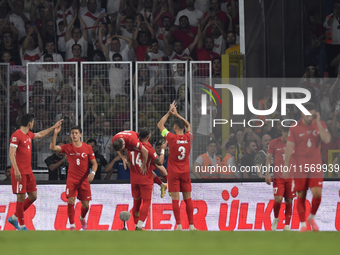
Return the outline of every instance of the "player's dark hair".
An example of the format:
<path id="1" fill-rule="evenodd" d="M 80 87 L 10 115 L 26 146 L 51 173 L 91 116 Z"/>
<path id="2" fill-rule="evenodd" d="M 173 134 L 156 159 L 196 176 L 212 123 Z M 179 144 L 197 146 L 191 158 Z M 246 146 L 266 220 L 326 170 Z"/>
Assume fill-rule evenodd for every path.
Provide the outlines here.
<path id="1" fill-rule="evenodd" d="M 80 133 L 81 134 L 82 134 L 82 130 L 80 126 L 73 126 L 71 129 L 71 131 L 77 129 Z"/>
<path id="2" fill-rule="evenodd" d="M 282 128 L 282 132 L 283 131 L 287 133 L 289 132 L 290 127 L 283 126 Z"/>
<path id="3" fill-rule="evenodd" d="M 82 48 L 80 44 L 74 43 L 76 44 L 73 44 L 71 48 L 72 48 L 72 52 L 73 51 L 75 46 L 79 46 L 81 51 L 82 49 Z"/>
<path id="4" fill-rule="evenodd" d="M 183 42 L 179 40 L 175 40 L 173 43 L 173 45 L 176 43 L 181 43 L 183 46 Z"/>
<path id="5" fill-rule="evenodd" d="M 122 139 L 117 139 L 112 143 L 114 150 L 119 151 L 121 150 L 123 146 L 123 142 Z"/>
<path id="6" fill-rule="evenodd" d="M 116 53 L 112 55 L 112 59 L 114 62 L 114 59 L 119 57 L 121 60 L 122 62 L 122 58 L 121 54 L 117 53 Z"/>
<path id="7" fill-rule="evenodd" d="M 308 103 L 304 103 L 303 105 L 308 111 L 315 110 L 316 110 L 316 108 L 315 104 L 311 102 L 306 102 Z"/>
<path id="8" fill-rule="evenodd" d="M 229 150 L 229 149 L 231 146 L 236 145 L 234 142 L 230 141 L 231 142 L 227 142 L 226 146 L 225 144 L 225 149 L 228 150 Z"/>
<path id="9" fill-rule="evenodd" d="M 174 125 L 178 126 L 176 127 L 179 128 L 180 130 L 184 130 L 185 126 L 185 122 L 181 119 L 177 119 L 174 121 Z"/>
<path id="10" fill-rule="evenodd" d="M 145 139 L 151 132 L 149 128 L 145 127 L 144 127 L 140 129 L 139 132 L 140 138 Z"/>
<path id="11" fill-rule="evenodd" d="M 182 18 L 186 18 L 189 23 L 189 20 L 188 16 L 184 15 L 183 15 L 179 18 L 179 22 Z"/>
<path id="12" fill-rule="evenodd" d="M 35 116 L 33 113 L 25 113 L 27 114 L 23 114 L 21 118 L 21 126 L 25 127 L 29 126 L 27 125 L 34 120 Z"/>
<path id="13" fill-rule="evenodd" d="M 157 43 L 158 45 L 158 40 L 156 39 L 151 39 L 149 43 L 151 46 L 153 43 Z"/>
<path id="14" fill-rule="evenodd" d="M 88 140 L 87 143 L 88 144 L 94 142 L 95 146 L 97 145 L 97 141 L 94 139 L 92 138 Z"/>
<path id="15" fill-rule="evenodd" d="M 128 19 L 133 21 L 134 23 L 134 19 L 135 20 L 133 16 L 127 16 L 125 20 L 129 20 Z"/>
<path id="16" fill-rule="evenodd" d="M 254 140 L 247 140 L 245 146 L 246 148 L 250 148 L 249 147 L 251 143 L 255 143 L 256 145 L 256 141 Z"/>
<path id="17" fill-rule="evenodd" d="M 207 142 L 207 147 L 211 144 L 216 144 L 216 141 L 214 140 L 209 140 L 208 144 Z"/>
<path id="18" fill-rule="evenodd" d="M 43 58 L 44 62 L 46 59 L 47 58 L 52 58 L 52 62 L 53 60 L 53 56 L 50 54 L 45 54 Z"/>

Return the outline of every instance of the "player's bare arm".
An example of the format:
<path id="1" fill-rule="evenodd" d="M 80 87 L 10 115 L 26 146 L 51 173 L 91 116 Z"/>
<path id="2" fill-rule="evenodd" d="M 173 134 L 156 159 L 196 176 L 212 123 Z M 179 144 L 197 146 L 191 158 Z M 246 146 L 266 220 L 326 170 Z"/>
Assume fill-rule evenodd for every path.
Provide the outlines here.
<path id="1" fill-rule="evenodd" d="M 287 141 L 286 145 L 285 156 L 284 164 L 283 175 L 284 178 L 287 178 L 289 173 L 287 170 L 288 169 L 289 171 L 289 165 L 291 156 L 293 151 L 294 145 L 294 143 L 290 141 Z"/>
<path id="2" fill-rule="evenodd" d="M 170 108 L 168 112 L 163 116 L 157 125 L 157 126 L 159 129 L 161 133 L 166 129 L 165 126 L 164 126 L 171 113 L 171 111 L 175 106 L 176 104 L 174 100 L 173 102 L 170 106 Z"/>
<path id="3" fill-rule="evenodd" d="M 146 164 L 148 159 L 148 150 L 143 146 L 142 145 L 141 151 L 143 159 L 141 168 L 141 172 L 144 176 L 147 172 Z"/>
<path id="4" fill-rule="evenodd" d="M 266 163 L 267 169 L 267 170 L 265 174 L 265 181 L 269 186 L 271 183 L 271 178 L 269 172 L 270 167 L 271 163 L 271 160 L 273 155 L 269 153 L 267 153 Z"/>
<path id="5" fill-rule="evenodd" d="M 61 151 L 61 147 L 58 145 L 56 145 L 56 142 L 58 134 L 59 133 L 61 129 L 61 125 L 60 125 L 54 129 L 54 133 L 50 144 L 50 149 L 53 151 L 59 152 Z"/>
<path id="6" fill-rule="evenodd" d="M 166 140 L 161 146 L 161 152 L 159 158 L 158 156 L 160 163 L 160 165 L 163 165 L 164 161 L 164 156 L 165 150 L 167 146 L 168 142 Z"/>
<path id="7" fill-rule="evenodd" d="M 88 180 L 89 182 L 93 181 L 94 178 L 97 170 L 98 166 L 96 159 L 92 159 L 90 162 L 92 163 L 92 171 L 88 176 Z"/>
<path id="8" fill-rule="evenodd" d="M 193 174 L 197 179 L 201 179 L 201 177 L 199 173 L 197 171 L 196 173 L 196 168 L 199 169 L 200 169 L 201 165 L 197 162 L 194 162 L 193 166 L 191 167 L 191 171 Z"/>
<path id="9" fill-rule="evenodd" d="M 10 146 L 9 153 L 9 157 L 12 165 L 14 169 L 15 179 L 15 180 L 20 182 L 21 180 L 21 174 L 18 168 L 15 156 L 16 154 L 17 148 Z"/>
<path id="10" fill-rule="evenodd" d="M 167 176 L 167 171 L 163 165 L 155 165 L 157 164 L 153 165 L 157 168 L 155 169 L 158 169 L 162 176 Z"/>
<path id="11" fill-rule="evenodd" d="M 320 134 L 320 137 L 323 143 L 327 144 L 331 141 L 331 137 L 330 133 L 326 130 L 325 129 L 322 124 L 321 122 L 320 113 L 318 112 L 316 112 L 315 117 L 317 126 L 318 126 Z"/>
<path id="12" fill-rule="evenodd" d="M 33 139 L 39 139 L 45 137 L 47 135 L 53 130 L 58 127 L 60 127 L 63 121 L 63 119 L 60 120 L 51 127 L 42 131 L 41 131 L 37 133 L 35 133 L 35 135 Z"/>

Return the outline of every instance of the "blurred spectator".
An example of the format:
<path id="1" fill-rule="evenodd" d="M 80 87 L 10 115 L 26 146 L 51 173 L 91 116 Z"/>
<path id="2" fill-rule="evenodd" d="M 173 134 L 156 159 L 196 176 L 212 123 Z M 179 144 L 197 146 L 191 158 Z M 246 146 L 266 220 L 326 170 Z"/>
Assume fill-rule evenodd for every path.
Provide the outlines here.
<path id="1" fill-rule="evenodd" d="M 340 31 L 338 28 L 340 25 L 340 3 L 336 2 L 333 6 L 333 13 L 327 16 L 325 20 L 323 25 L 326 30 L 325 50 L 326 50 L 328 62 L 332 64 L 332 60 L 339 54 L 340 50 Z M 334 68 L 330 69 L 330 76 L 333 77 L 336 75 L 336 71 Z"/>
<path id="2" fill-rule="evenodd" d="M 61 21 L 65 22 L 64 21 L 64 14 L 65 16 L 66 25 L 65 23 L 64 26 L 67 26 L 71 21 L 77 7 L 77 0 L 72 0 L 74 1 L 68 0 L 57 0 L 57 3 L 55 4 L 54 11 L 54 17 L 56 17 L 56 25 L 58 26 Z M 59 31 L 58 34 L 59 35 L 60 35 Z"/>
<path id="3" fill-rule="evenodd" d="M 140 27 L 141 27 L 142 17 L 138 15 L 137 22 L 137 26 L 134 32 L 133 37 L 133 45 L 137 59 L 137 61 L 144 61 L 145 55 L 145 53 L 147 49 L 150 45 L 150 41 L 151 39 L 155 39 L 155 33 L 154 31 L 148 22 L 144 19 L 145 22 L 147 26 L 148 32 L 144 31 L 139 31 Z"/>
<path id="4" fill-rule="evenodd" d="M 92 147 L 93 153 L 94 151 L 95 156 L 98 166 L 98 168 L 95 175 L 94 179 L 97 180 L 101 180 L 101 174 L 103 170 L 102 168 L 105 168 L 108 164 L 106 160 L 103 155 L 99 154 L 98 150 L 97 141 L 94 139 L 90 139 L 86 142 Z M 93 171 L 92 170 L 92 164 L 90 161 L 89 166 L 89 172 Z"/>
<path id="5" fill-rule="evenodd" d="M 323 26 L 317 11 L 314 10 L 309 12 L 307 17 L 308 19 L 309 29 L 311 37 L 310 45 L 308 47 L 305 52 L 306 56 L 308 57 L 309 61 L 319 67 L 320 73 L 322 78 L 324 76 L 325 68 L 326 68 L 327 58 L 324 40 L 325 42 L 325 30 Z"/>
<path id="6" fill-rule="evenodd" d="M 20 55 L 18 50 L 18 46 L 13 39 L 13 37 L 12 32 L 8 31 L 3 33 L 3 40 L 2 49 L 3 51 L 7 50 L 10 54 L 11 58 L 11 61 L 15 63 L 15 65 L 21 65 L 21 60 Z"/>
<path id="7" fill-rule="evenodd" d="M 252 140 L 248 140 L 245 145 L 245 154 L 242 158 L 241 168 L 242 166 L 244 171 L 243 174 L 243 178 L 256 178 L 257 176 L 256 172 L 253 170 L 255 170 L 254 165 L 254 158 L 257 150 L 256 141 Z M 248 170 L 248 173 L 245 171 Z"/>
<path id="8" fill-rule="evenodd" d="M 332 86 L 332 84 L 330 80 L 324 80 L 324 82 L 321 87 L 320 92 L 318 99 L 320 107 L 320 111 L 321 119 L 323 120 L 327 120 L 328 116 L 331 114 L 332 108 L 331 102 L 330 99 L 330 89 Z"/>
<path id="9" fill-rule="evenodd" d="M 65 61 L 68 62 L 78 62 L 78 63 L 86 61 L 87 60 L 81 57 L 82 55 L 82 46 L 79 44 L 73 44 L 71 48 L 72 50 L 73 57 Z"/>
<path id="10" fill-rule="evenodd" d="M 6 178 L 1 181 L 7 182 L 10 182 L 11 180 L 11 166 L 7 166 L 4 174 Z"/>
<path id="11" fill-rule="evenodd" d="M 206 26 L 203 31 L 202 36 L 205 37 L 209 28 L 211 31 L 211 37 L 212 37 L 214 41 L 214 45 L 213 50 L 214 52 L 220 55 L 224 54 L 224 53 L 226 49 L 226 43 L 227 35 L 220 24 L 215 20 L 209 20 L 208 24 Z"/>
<path id="12" fill-rule="evenodd" d="M 331 136 L 331 141 L 327 144 L 326 144 L 322 142 L 321 147 L 322 151 L 322 155 L 323 163 L 328 165 L 328 151 L 331 150 L 337 150 L 338 148 L 338 143 L 340 146 L 340 141 L 333 133 L 333 119 L 334 118 L 330 117 L 325 121 L 327 128 L 327 129 Z M 329 163 L 331 163 L 330 161 Z"/>
<path id="13" fill-rule="evenodd" d="M 28 22 L 30 19 L 30 14 L 26 12 L 24 12 L 24 1 L 22 0 L 15 0 L 14 2 L 10 0 L 11 1 L 8 0 L 7 2 L 10 7 L 12 11 L 12 14 L 11 14 L 9 19 L 11 23 L 15 24 L 14 25 L 17 29 L 19 33 L 18 35 L 18 39 L 19 41 L 22 37 L 26 36 L 25 26 L 25 22 Z"/>
<path id="14" fill-rule="evenodd" d="M 180 23 L 180 18 L 184 15 L 188 17 L 188 21 L 192 26 L 196 27 L 198 26 L 198 22 L 203 16 L 203 12 L 200 10 L 195 8 L 195 0 L 186 0 L 187 8 L 178 12 L 174 25 L 179 25 Z"/>
<path id="15" fill-rule="evenodd" d="M 184 49 L 182 41 L 174 41 L 173 44 L 173 48 L 171 48 L 166 37 L 164 35 L 164 43 L 166 48 L 166 52 L 168 56 L 170 61 L 176 61 L 180 60 L 187 61 L 185 60 L 192 59 L 190 56 L 197 44 L 198 40 L 198 36 L 195 36 L 195 38 L 193 42 L 186 48 Z M 164 32 L 163 28 L 162 31 Z"/>
<path id="16" fill-rule="evenodd" d="M 98 138 L 97 142 L 98 152 L 103 155 L 107 162 L 110 162 L 113 155 L 112 140 L 114 134 L 115 134 L 111 125 L 111 122 L 107 119 L 102 122 L 102 133 Z"/>
<path id="17" fill-rule="evenodd" d="M 221 57 L 215 57 L 212 61 L 212 78 L 222 78 L 221 69 Z"/>
<path id="18" fill-rule="evenodd" d="M 84 25 L 84 29 L 86 29 L 86 27 L 90 27 L 94 26 L 95 21 L 98 19 L 101 13 L 101 12 L 97 10 L 97 1 L 95 0 L 82 0 L 81 3 L 79 11 L 79 13 L 84 21 L 86 25 L 85 27 Z"/>
<path id="19" fill-rule="evenodd" d="M 221 1 L 219 0 L 210 0 L 210 6 L 209 11 L 205 12 L 203 16 L 202 24 L 204 25 L 208 22 L 211 21 L 216 25 L 222 27 L 226 26 L 227 27 L 230 25 L 226 24 L 228 21 L 231 22 L 232 24 L 232 20 L 230 21 L 229 20 L 226 13 L 227 12 L 222 11 L 221 8 Z M 210 27 L 207 34 L 210 35 L 211 33 Z"/>
<path id="20" fill-rule="evenodd" d="M 40 62 L 62 62 L 64 61 L 61 55 L 55 52 L 55 44 L 54 39 L 52 36 L 45 41 L 45 55 L 44 55 L 40 58 Z M 51 61 L 44 61 L 44 56 L 48 54 L 50 54 L 52 56 L 53 60 Z"/>
<path id="21" fill-rule="evenodd" d="M 161 146 L 163 143 L 163 141 L 161 140 L 157 140 L 159 141 L 155 142 L 155 146 L 154 144 L 155 151 L 159 157 L 161 154 L 161 148 L 162 150 Z M 163 165 L 165 168 L 166 170 L 168 161 L 168 156 L 166 155 L 164 155 L 164 158 Z M 155 172 L 157 176 L 162 177 L 162 176 L 158 169 L 155 168 L 153 171 Z"/>
<path id="22" fill-rule="evenodd" d="M 267 151 L 269 147 L 269 144 L 272 139 L 271 139 L 270 135 L 267 134 L 262 136 L 262 149 L 255 154 L 254 160 L 254 164 L 256 167 L 257 172 L 256 173 L 259 178 L 265 178 L 265 173 L 263 170 L 263 166 L 266 166 Z M 272 171 L 271 174 L 272 176 Z"/>
<path id="23" fill-rule="evenodd" d="M 39 70 L 37 74 L 37 80 L 42 81 L 45 92 L 50 92 L 51 94 L 52 90 L 56 91 L 53 93 L 59 92 L 59 91 L 63 85 L 63 75 L 60 69 L 59 68 L 55 68 L 55 65 L 51 64 L 43 64 L 43 69 Z M 53 62 L 53 56 L 49 54 L 45 54 L 43 58 L 44 62 Z"/>
<path id="24" fill-rule="evenodd" d="M 219 174 L 217 170 L 219 166 L 221 170 L 222 165 L 220 158 L 215 155 L 217 149 L 215 141 L 211 140 L 207 144 L 206 148 L 207 152 L 199 156 L 195 161 L 191 169 L 192 172 L 196 178 L 211 179 L 215 179 L 221 177 L 220 172 Z M 210 167 L 214 167 L 211 170 L 215 169 L 215 172 L 210 171 Z"/>
<path id="25" fill-rule="evenodd" d="M 91 30 L 91 35 L 94 49 L 100 49 L 99 39 L 101 38 L 102 41 L 105 45 L 107 38 L 111 37 L 111 34 L 113 34 L 112 28 L 112 24 L 110 23 L 102 23 L 99 27 L 99 23 L 102 17 L 109 19 L 106 13 L 101 13 L 99 17 L 96 21 L 92 29 Z M 102 31 L 101 36 L 103 37 L 99 37 L 99 31 L 102 27 Z"/>
<path id="26" fill-rule="evenodd" d="M 228 32 L 227 37 L 227 48 L 225 52 L 225 54 L 232 55 L 240 55 L 240 45 L 238 44 L 236 44 L 236 34 L 233 32 Z"/>
<path id="27" fill-rule="evenodd" d="M 112 56 L 117 53 L 119 53 L 122 57 L 122 61 L 127 61 L 131 60 L 130 57 L 129 53 L 132 48 L 133 39 L 123 36 L 116 35 L 111 38 L 110 37 L 106 39 L 107 48 L 101 40 L 99 43 L 100 47 L 103 52 L 105 53 L 106 59 L 108 61 L 112 61 Z M 127 42 L 129 44 L 125 44 L 125 48 L 121 48 L 120 39 L 122 39 Z M 101 27 L 99 31 L 99 38 L 102 34 L 102 32 L 103 28 Z"/>
<path id="28" fill-rule="evenodd" d="M 52 155 L 45 159 L 45 163 L 49 171 L 49 180 L 66 180 L 68 171 L 68 163 L 66 154 L 62 154 L 58 152 L 54 152 Z M 55 143 L 58 145 L 64 145 L 64 143 L 60 140 Z"/>
<path id="29" fill-rule="evenodd" d="M 82 57 L 87 57 L 88 39 L 88 32 L 85 28 L 86 26 L 84 22 L 80 16 L 79 19 L 83 31 L 78 27 L 73 27 L 74 23 L 78 16 L 78 12 L 76 11 L 74 16 L 70 23 L 67 26 L 65 34 L 66 49 L 66 53 L 65 58 L 66 61 L 72 58 L 72 55 L 74 55 L 73 49 L 73 45 L 78 44 L 76 45 L 80 45 L 81 52 L 79 58 Z"/>
<path id="30" fill-rule="evenodd" d="M 189 21 L 189 20 L 188 16 L 182 15 L 184 16 L 179 17 L 179 25 L 178 30 L 173 31 L 171 35 L 170 43 L 172 43 L 175 41 L 181 41 L 183 45 L 183 49 L 185 49 L 194 42 L 196 36 L 199 28 L 195 27 L 193 27 Z M 175 30 L 173 28 L 172 27 L 171 31 Z"/>
<path id="31" fill-rule="evenodd" d="M 236 147 L 236 145 L 232 142 L 228 142 L 225 146 L 227 153 L 223 159 L 222 164 L 224 166 L 228 167 L 228 171 L 224 172 L 222 172 L 221 178 L 233 178 L 237 177 L 238 178 L 242 178 L 242 174 L 239 170 L 239 167 L 235 159 Z"/>
<path id="32" fill-rule="evenodd" d="M 126 80 L 128 79 L 129 73 L 127 68 L 126 65 L 120 64 L 112 64 L 109 73 L 110 93 L 110 97 L 113 101 L 115 99 L 116 95 L 127 95 L 126 88 L 125 89 Z M 112 57 L 112 61 L 122 61 L 122 57 L 119 53 L 115 53 Z"/>
<path id="33" fill-rule="evenodd" d="M 121 160 L 120 156 L 116 156 L 106 167 L 105 171 L 107 172 L 107 176 L 103 179 L 108 180 L 110 179 L 112 174 L 114 171 L 117 172 L 117 176 L 116 179 L 119 180 L 130 180 L 130 168 L 124 169 L 124 165 L 122 160 Z"/>

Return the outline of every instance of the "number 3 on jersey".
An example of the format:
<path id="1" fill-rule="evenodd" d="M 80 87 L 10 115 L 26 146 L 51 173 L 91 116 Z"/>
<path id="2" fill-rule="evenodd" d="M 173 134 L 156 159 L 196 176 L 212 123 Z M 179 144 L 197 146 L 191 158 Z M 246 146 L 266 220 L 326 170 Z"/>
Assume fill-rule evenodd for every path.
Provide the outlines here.
<path id="1" fill-rule="evenodd" d="M 178 151 L 182 154 L 179 156 L 178 157 L 179 160 L 183 160 L 185 157 L 186 150 L 185 147 L 181 146 L 182 147 L 179 147 Z"/>

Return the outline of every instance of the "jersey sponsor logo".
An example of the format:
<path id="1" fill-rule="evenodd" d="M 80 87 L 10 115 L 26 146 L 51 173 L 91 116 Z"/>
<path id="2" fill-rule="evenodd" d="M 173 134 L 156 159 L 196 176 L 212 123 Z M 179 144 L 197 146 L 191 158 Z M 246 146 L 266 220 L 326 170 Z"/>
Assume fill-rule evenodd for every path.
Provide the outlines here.
<path id="1" fill-rule="evenodd" d="M 179 144 L 188 144 L 188 141 L 186 140 L 180 141 L 182 140 L 177 140 L 176 143 Z"/>
<path id="2" fill-rule="evenodd" d="M 305 135 L 305 133 L 301 134 L 299 134 L 299 137 L 301 137 Z"/>
<path id="3" fill-rule="evenodd" d="M 77 156 L 81 155 L 79 154 L 81 153 L 76 153 Z"/>
<path id="4" fill-rule="evenodd" d="M 307 134 L 311 134 L 312 132 L 313 131 L 309 130 L 308 129 Z"/>
<path id="5" fill-rule="evenodd" d="M 277 149 L 278 151 L 282 149 L 283 148 L 279 148 Z"/>
<path id="6" fill-rule="evenodd" d="M 74 153 L 70 153 L 70 155 L 74 155 Z"/>
<path id="7" fill-rule="evenodd" d="M 12 142 L 16 142 L 17 140 L 16 136 L 15 138 L 14 136 L 12 139 Z"/>

